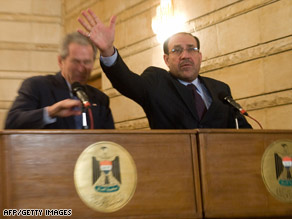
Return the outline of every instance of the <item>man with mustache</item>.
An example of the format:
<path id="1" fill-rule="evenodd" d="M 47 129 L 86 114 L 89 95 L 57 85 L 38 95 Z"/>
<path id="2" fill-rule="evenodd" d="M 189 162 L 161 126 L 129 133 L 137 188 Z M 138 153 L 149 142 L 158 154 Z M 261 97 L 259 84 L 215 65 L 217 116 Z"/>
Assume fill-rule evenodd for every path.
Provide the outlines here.
<path id="1" fill-rule="evenodd" d="M 175 34 L 167 39 L 164 43 L 164 60 L 169 69 L 169 72 L 163 69 L 151 66 L 144 70 L 141 76 L 132 72 L 123 61 L 117 50 L 113 45 L 115 32 L 115 26 L 116 16 L 111 17 L 110 26 L 105 26 L 94 13 L 91 9 L 81 12 L 85 20 L 81 18 L 77 19 L 86 30 L 77 30 L 82 34 L 89 37 L 101 52 L 101 67 L 115 88 L 121 93 L 141 105 L 145 112 L 151 129 L 183 129 L 206 128 L 236 128 L 234 109 L 220 100 L 217 94 L 222 93 L 232 96 L 228 85 L 220 81 L 205 77 L 199 76 L 199 72 L 202 59 L 202 55 L 200 51 L 200 43 L 198 38 L 188 33 L 183 32 Z M 250 125 L 242 115 L 238 115 L 238 120 L 239 128 L 251 128 Z"/>

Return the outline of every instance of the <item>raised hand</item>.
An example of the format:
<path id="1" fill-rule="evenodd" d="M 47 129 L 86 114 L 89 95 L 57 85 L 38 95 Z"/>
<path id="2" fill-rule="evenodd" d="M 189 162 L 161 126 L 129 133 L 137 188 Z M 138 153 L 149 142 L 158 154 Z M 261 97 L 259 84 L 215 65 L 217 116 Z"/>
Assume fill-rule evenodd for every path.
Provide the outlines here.
<path id="1" fill-rule="evenodd" d="M 78 22 L 83 26 L 85 30 L 78 29 L 77 31 L 83 35 L 90 38 L 91 40 L 101 52 L 101 55 L 105 57 L 113 55 L 114 51 L 113 42 L 114 42 L 115 32 L 115 28 L 116 16 L 111 17 L 109 26 L 105 26 L 100 20 L 94 13 L 91 9 L 86 10 L 88 11 L 83 11 L 82 14 L 84 18 L 86 21 L 79 17 Z"/>

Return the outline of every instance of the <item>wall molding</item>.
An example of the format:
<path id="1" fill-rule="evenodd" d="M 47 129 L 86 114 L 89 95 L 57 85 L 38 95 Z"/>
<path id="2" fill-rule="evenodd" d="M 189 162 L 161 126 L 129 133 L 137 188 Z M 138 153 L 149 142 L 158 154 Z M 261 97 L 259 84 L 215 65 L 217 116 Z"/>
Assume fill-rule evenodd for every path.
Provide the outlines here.
<path id="1" fill-rule="evenodd" d="M 202 62 L 200 74 L 203 74 L 212 71 L 217 70 L 224 67 L 227 67 L 239 64 L 257 59 L 262 58 L 287 51 L 292 50 L 292 34 L 283 38 L 278 39 L 268 42 L 253 46 L 239 51 L 235 51 L 231 53 L 209 59 Z"/>
<path id="2" fill-rule="evenodd" d="M 28 43 L 10 42 L 0 41 L 0 49 L 3 50 L 9 50 L 28 51 L 33 51 L 52 52 L 58 52 L 59 50 L 59 44 L 54 44 L 36 43 Z"/>
<path id="3" fill-rule="evenodd" d="M 6 101 L 0 100 L 0 109 L 5 110 L 9 110 L 13 101 Z"/>
<path id="4" fill-rule="evenodd" d="M 135 130 L 142 129 L 149 129 L 149 125 L 148 121 L 146 117 L 141 117 L 143 118 L 139 118 L 132 120 L 124 121 L 120 122 L 116 122 L 115 125 L 116 129 L 132 130 L 135 129 Z"/>
<path id="5" fill-rule="evenodd" d="M 45 75 L 51 74 L 55 74 L 57 72 L 40 71 L 33 72 L 31 71 L 4 71 L 0 70 L 0 79 L 4 79 L 19 80 L 23 80 L 29 77 Z"/>
<path id="6" fill-rule="evenodd" d="M 190 32 L 193 32 L 198 31 L 217 24 L 246 13 L 248 13 L 254 10 L 279 1 L 280 0 L 246 0 L 242 1 L 239 1 L 210 13 L 191 20 L 188 22 L 190 27 L 191 27 Z"/>
<path id="7" fill-rule="evenodd" d="M 288 90 L 279 91 L 271 93 L 268 93 L 258 96 L 246 98 L 238 101 L 246 110 L 250 111 L 268 108 L 284 105 L 292 104 L 292 89 L 288 89 Z"/>
<path id="8" fill-rule="evenodd" d="M 0 20 L 5 21 L 19 22 L 35 23 L 49 23 L 62 24 L 62 20 L 61 16 L 53 16 L 43 15 L 25 14 L 6 13 L 1 12 L 0 15 Z"/>

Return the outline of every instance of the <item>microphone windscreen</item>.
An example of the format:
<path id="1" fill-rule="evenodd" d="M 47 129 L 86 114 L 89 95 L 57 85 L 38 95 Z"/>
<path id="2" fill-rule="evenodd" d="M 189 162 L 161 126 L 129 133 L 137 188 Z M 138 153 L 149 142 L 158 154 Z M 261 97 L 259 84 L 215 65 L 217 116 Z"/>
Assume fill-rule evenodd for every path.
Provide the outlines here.
<path id="1" fill-rule="evenodd" d="M 84 86 L 82 85 L 78 82 L 73 82 L 71 86 L 72 92 L 75 96 L 76 94 L 76 92 L 80 90 L 85 91 Z"/>

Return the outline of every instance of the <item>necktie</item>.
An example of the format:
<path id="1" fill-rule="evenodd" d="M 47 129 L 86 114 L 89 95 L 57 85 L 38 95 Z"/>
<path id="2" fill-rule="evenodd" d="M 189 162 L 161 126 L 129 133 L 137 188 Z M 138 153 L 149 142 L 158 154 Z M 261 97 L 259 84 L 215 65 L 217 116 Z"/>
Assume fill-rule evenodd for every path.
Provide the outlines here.
<path id="1" fill-rule="evenodd" d="M 198 93 L 195 85 L 193 84 L 188 84 L 187 87 L 192 90 L 193 96 L 195 101 L 197 113 L 200 120 L 201 120 L 201 119 L 207 110 L 206 106 L 202 98 Z"/>
<path id="2" fill-rule="evenodd" d="M 74 116 L 75 121 L 76 129 L 82 129 L 82 115 L 78 115 Z"/>
<path id="3" fill-rule="evenodd" d="M 82 115 L 83 114 L 74 116 L 75 124 L 75 128 L 78 129 L 82 129 L 83 125 L 82 124 Z M 75 96 L 72 97 L 72 98 L 77 100 L 79 99 Z"/>

